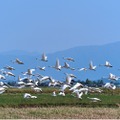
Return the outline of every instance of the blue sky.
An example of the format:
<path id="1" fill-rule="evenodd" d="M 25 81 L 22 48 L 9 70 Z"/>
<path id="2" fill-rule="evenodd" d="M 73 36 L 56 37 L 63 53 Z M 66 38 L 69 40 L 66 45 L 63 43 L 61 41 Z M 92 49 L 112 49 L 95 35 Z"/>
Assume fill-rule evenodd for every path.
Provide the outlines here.
<path id="1" fill-rule="evenodd" d="M 1 52 L 13 50 L 23 50 L 31 52 L 45 52 L 49 53 L 58 51 L 63 50 L 77 46 L 88 45 L 100 45 L 116 41 L 120 41 L 120 33 L 119 35 L 120 27 L 120 0 L 1 0 L 0 3 L 0 43 L 1 41 L 0 50 Z"/>

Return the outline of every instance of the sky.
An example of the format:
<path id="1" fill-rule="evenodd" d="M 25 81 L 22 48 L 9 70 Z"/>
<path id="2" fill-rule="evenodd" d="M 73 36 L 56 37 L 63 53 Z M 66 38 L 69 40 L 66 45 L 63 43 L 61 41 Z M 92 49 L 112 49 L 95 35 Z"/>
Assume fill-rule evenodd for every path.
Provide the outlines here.
<path id="1" fill-rule="evenodd" d="M 120 9 L 119 4 L 120 6 L 120 0 L 1 0 L 0 3 L 0 52 L 15 50 L 21 50 L 31 52 L 43 52 L 50 53 L 54 52 L 68 49 L 73 47 L 87 45 L 100 45 L 113 42 L 120 41 Z"/>

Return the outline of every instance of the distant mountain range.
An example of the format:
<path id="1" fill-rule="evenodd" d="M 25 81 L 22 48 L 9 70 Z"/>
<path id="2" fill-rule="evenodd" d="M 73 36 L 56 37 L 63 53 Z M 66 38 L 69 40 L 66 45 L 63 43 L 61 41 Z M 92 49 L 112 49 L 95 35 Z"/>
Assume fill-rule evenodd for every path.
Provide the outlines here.
<path id="1" fill-rule="evenodd" d="M 12 72 L 15 73 L 17 77 L 19 73 L 20 74 L 22 73 L 20 72 L 24 72 L 29 68 L 34 68 L 38 66 L 46 66 L 46 71 L 42 71 L 38 70 L 36 72 L 44 75 L 48 75 L 51 76 L 56 79 L 61 80 L 65 80 L 65 72 L 75 74 L 79 80 L 86 80 L 87 78 L 91 80 L 97 80 L 103 78 L 107 78 L 110 72 L 118 76 L 120 76 L 120 69 L 119 71 L 120 65 L 120 53 L 119 55 L 120 49 L 120 42 L 114 42 L 116 43 L 112 43 L 103 45 L 85 46 L 80 46 L 69 49 L 63 51 L 59 51 L 54 53 L 46 53 L 46 54 L 48 57 L 48 62 L 44 62 L 36 60 L 36 58 L 41 58 L 42 51 L 37 53 L 36 52 L 32 53 L 18 50 L 5 52 L 1 52 L 0 55 L 0 62 L 1 70 L 4 66 L 9 65 L 10 65 L 16 68 L 16 70 Z M 55 65 L 56 59 L 60 59 L 60 63 L 63 67 L 65 60 L 62 58 L 64 57 L 71 57 L 75 59 L 75 62 L 72 62 L 66 61 L 71 65 L 69 66 L 73 67 L 77 69 L 74 71 L 70 70 L 66 70 L 64 67 L 61 71 L 57 71 L 52 68 L 47 67 L 50 65 L 52 66 Z M 85 72 L 86 71 L 78 71 L 78 68 L 87 67 L 88 69 L 89 65 L 89 62 L 93 60 L 93 64 L 97 66 L 96 71 L 91 71 L 89 70 Z M 21 60 L 26 64 L 23 65 L 14 64 L 10 61 L 12 60 L 15 60 L 15 58 L 19 58 Z M 110 62 L 113 66 L 113 68 L 107 68 L 103 66 L 100 67 L 99 64 L 105 64 L 105 62 L 106 60 Z M 9 79 L 15 79 L 11 77 L 10 77 Z"/>

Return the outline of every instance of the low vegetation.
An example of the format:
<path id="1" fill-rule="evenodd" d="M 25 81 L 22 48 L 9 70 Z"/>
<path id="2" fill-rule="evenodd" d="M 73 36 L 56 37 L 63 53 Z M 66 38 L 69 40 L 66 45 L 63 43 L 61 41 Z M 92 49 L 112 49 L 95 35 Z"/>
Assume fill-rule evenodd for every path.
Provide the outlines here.
<path id="1" fill-rule="evenodd" d="M 4 93 L 0 95 L 0 106 L 3 107 L 12 107 L 16 108 L 23 107 L 46 107 L 63 106 L 68 106 L 91 107 L 119 107 L 120 101 L 120 89 L 112 90 L 102 90 L 105 92 L 101 93 L 89 93 L 88 95 L 84 95 L 83 94 L 82 99 L 78 99 L 78 98 L 73 96 L 69 91 L 66 91 L 66 96 L 60 96 L 58 95 L 55 97 L 52 96 L 52 93 L 55 89 L 57 94 L 58 93 L 57 89 L 53 88 L 43 88 L 43 92 L 41 92 L 37 93 L 29 88 L 26 89 L 9 89 Z M 38 97 L 37 99 L 27 99 L 23 98 L 24 93 L 30 93 Z M 92 102 L 86 97 L 96 97 L 101 99 L 103 101 L 99 102 L 95 102 L 97 103 Z"/>
<path id="2" fill-rule="evenodd" d="M 104 89 L 102 93 L 89 93 L 88 95 L 84 95 L 82 96 L 82 100 L 77 98 L 77 97 L 72 96 L 68 89 L 67 91 L 66 89 L 66 96 L 59 96 L 53 97 L 52 94 L 53 91 L 60 92 L 55 88 L 46 88 L 44 87 L 42 92 L 37 93 L 31 89 L 30 88 L 20 89 L 10 88 L 12 89 L 7 89 L 6 92 L 0 95 L 0 119 L 89 119 L 120 119 L 120 89 L 112 90 L 110 90 Z M 38 97 L 37 99 L 27 99 L 23 98 L 24 93 L 30 93 Z M 101 99 L 103 101 L 99 102 L 92 102 L 86 97 L 96 97 Z"/>
<path id="3" fill-rule="evenodd" d="M 120 119 L 120 108 L 95 108 L 73 107 L 66 106 L 63 106 L 59 107 L 49 107 L 49 110 L 47 107 L 43 107 L 27 108 L 6 108 L 0 107 L 0 119 Z"/>

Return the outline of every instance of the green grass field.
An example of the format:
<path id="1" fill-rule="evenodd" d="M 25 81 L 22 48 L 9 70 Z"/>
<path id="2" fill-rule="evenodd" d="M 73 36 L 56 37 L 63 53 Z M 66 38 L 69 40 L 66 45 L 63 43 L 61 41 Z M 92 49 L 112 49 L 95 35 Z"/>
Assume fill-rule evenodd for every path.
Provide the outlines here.
<path id="1" fill-rule="evenodd" d="M 14 88 L 6 90 L 6 92 L 0 95 L 0 119 L 120 119 L 120 89 L 112 90 L 110 90 L 104 89 L 103 93 L 90 93 L 87 95 L 82 95 L 82 100 L 72 96 L 70 92 L 66 89 L 66 96 L 58 96 L 54 97 L 53 98 L 52 93 L 55 89 L 57 94 L 58 93 L 57 89 L 53 88 L 43 88 L 43 93 L 37 93 L 33 91 L 33 90 L 29 88 L 23 89 L 12 89 Z M 24 99 L 23 97 L 24 93 L 29 93 L 38 97 L 37 99 Z M 94 103 L 87 99 L 88 96 L 91 97 L 96 97 L 101 99 L 103 101 Z"/>
<path id="2" fill-rule="evenodd" d="M 82 100 L 72 96 L 71 93 L 70 94 L 67 90 L 66 93 L 67 93 L 66 96 L 59 96 L 59 95 L 55 97 L 52 96 L 52 91 L 55 89 L 53 88 L 45 88 L 42 90 L 46 92 L 41 93 L 37 93 L 30 89 L 10 89 L 4 93 L 0 95 L 0 107 L 42 107 L 59 106 L 72 106 L 89 107 L 118 107 L 120 103 L 120 94 L 119 89 L 117 89 L 113 91 L 107 90 L 102 93 L 91 93 L 87 95 L 83 95 L 82 98 Z M 27 99 L 23 98 L 24 93 L 27 93 L 25 92 L 30 93 L 38 97 L 37 99 Z M 103 101 L 94 103 L 90 101 L 87 97 L 96 97 L 101 99 Z"/>

